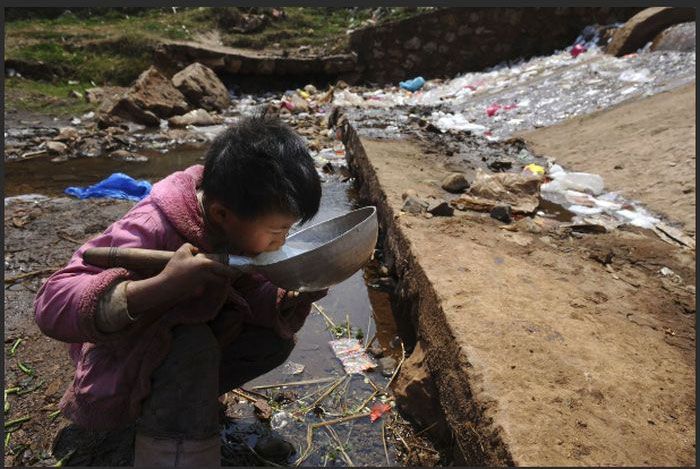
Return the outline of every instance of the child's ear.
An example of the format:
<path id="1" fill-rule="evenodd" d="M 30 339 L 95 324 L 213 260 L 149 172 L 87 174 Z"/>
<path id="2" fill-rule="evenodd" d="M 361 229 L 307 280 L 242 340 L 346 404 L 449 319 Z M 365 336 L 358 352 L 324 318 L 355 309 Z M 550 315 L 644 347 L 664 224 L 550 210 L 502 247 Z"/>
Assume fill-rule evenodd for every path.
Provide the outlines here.
<path id="1" fill-rule="evenodd" d="M 209 215 L 214 222 L 218 224 L 221 224 L 226 221 L 233 215 L 227 208 L 217 201 L 213 201 L 209 207 Z"/>

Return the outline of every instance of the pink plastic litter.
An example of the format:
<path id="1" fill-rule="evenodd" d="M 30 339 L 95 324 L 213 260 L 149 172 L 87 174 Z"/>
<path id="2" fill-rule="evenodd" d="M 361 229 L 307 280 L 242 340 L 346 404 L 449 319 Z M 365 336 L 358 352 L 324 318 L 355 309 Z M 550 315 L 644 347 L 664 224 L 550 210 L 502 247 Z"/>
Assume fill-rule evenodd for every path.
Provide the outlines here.
<path id="1" fill-rule="evenodd" d="M 513 109 L 517 107 L 517 104 L 513 104 L 505 105 L 504 106 L 496 104 L 492 104 L 486 108 L 486 112 L 489 117 L 493 117 L 499 110 L 509 110 Z"/>
<path id="2" fill-rule="evenodd" d="M 570 52 L 571 56 L 575 58 L 579 55 L 587 51 L 586 47 L 580 44 L 575 44 L 577 45 L 574 45 Z"/>

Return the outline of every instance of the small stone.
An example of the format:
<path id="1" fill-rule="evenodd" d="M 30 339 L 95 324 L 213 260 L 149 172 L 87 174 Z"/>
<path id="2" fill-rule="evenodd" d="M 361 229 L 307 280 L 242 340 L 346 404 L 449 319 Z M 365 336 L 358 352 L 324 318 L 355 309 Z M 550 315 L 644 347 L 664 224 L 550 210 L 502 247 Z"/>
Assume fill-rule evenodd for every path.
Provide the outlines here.
<path id="1" fill-rule="evenodd" d="M 66 152 L 68 148 L 69 147 L 65 144 L 60 142 L 54 141 L 50 141 L 46 143 L 46 147 L 49 152 L 55 154 L 62 154 Z"/>
<path id="2" fill-rule="evenodd" d="M 414 214 L 419 214 L 425 211 L 428 205 L 426 202 L 417 197 L 413 196 L 409 196 L 405 199 L 402 211 Z"/>
<path id="3" fill-rule="evenodd" d="M 445 190 L 452 193 L 461 193 L 470 186 L 463 173 L 450 173 L 442 182 L 441 187 Z"/>
<path id="4" fill-rule="evenodd" d="M 495 172 L 503 172 L 507 170 L 512 168 L 512 163 L 511 161 L 503 160 L 495 160 L 488 165 L 489 168 Z"/>
<path id="5" fill-rule="evenodd" d="M 384 351 L 381 345 L 375 343 L 367 350 L 369 354 L 376 358 L 382 358 L 384 354 Z"/>
<path id="6" fill-rule="evenodd" d="M 379 363 L 382 375 L 387 377 L 391 377 L 397 365 L 396 361 L 393 357 L 387 356 L 379 359 Z"/>
<path id="7" fill-rule="evenodd" d="M 69 97 L 82 100 L 83 99 L 83 95 L 79 92 L 75 90 L 73 90 L 69 93 Z"/>
<path id="8" fill-rule="evenodd" d="M 388 276 L 390 272 L 388 267 L 383 265 L 378 269 L 379 274 L 382 276 Z"/>
<path id="9" fill-rule="evenodd" d="M 63 127 L 59 129 L 59 133 L 54 139 L 54 141 L 60 141 L 62 142 L 79 139 L 79 132 L 73 127 L 67 126 L 69 127 Z"/>
<path id="10" fill-rule="evenodd" d="M 263 458 L 274 462 L 281 461 L 286 461 L 288 457 L 292 455 L 295 450 L 293 445 L 283 439 L 270 436 L 264 436 L 257 441 L 254 448 L 256 453 L 260 455 Z"/>
<path id="11" fill-rule="evenodd" d="M 418 196 L 416 191 L 412 189 L 408 189 L 402 193 L 402 200 L 406 200 L 409 196 L 416 197 Z"/>
<path id="12" fill-rule="evenodd" d="M 614 168 L 614 169 L 619 170 L 623 169 L 623 165 L 617 164 L 619 165 L 615 165 Z"/>
<path id="13" fill-rule="evenodd" d="M 512 210 L 510 205 L 501 205 L 493 208 L 490 213 L 491 217 L 504 223 L 511 223 L 512 219 Z"/>
<path id="14" fill-rule="evenodd" d="M 310 94 L 315 94 L 317 93 L 317 89 L 314 85 L 310 84 L 309 84 L 304 87 L 304 91 L 305 91 Z"/>
<path id="15" fill-rule="evenodd" d="M 427 208 L 427 212 L 435 216 L 453 216 L 454 212 L 454 208 L 449 205 L 447 201 L 438 199 L 432 199 Z"/>

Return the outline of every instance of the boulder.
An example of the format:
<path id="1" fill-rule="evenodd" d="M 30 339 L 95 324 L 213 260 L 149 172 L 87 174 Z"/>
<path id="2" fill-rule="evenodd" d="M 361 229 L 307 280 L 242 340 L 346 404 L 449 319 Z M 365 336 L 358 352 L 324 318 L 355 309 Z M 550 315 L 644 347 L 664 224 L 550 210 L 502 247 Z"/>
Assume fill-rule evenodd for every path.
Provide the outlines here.
<path id="1" fill-rule="evenodd" d="M 619 29 L 614 33 L 611 41 L 606 49 L 606 53 L 619 57 L 634 52 L 656 37 L 655 36 L 670 26 L 684 22 L 695 21 L 695 10 L 691 8 L 657 7 L 652 7 L 639 12 L 631 18 Z"/>
<path id="2" fill-rule="evenodd" d="M 653 41 L 651 47 L 651 51 L 668 51 L 693 52 L 696 48 L 696 26 L 695 22 L 688 22 L 675 25 L 668 28 L 657 35 Z"/>
<path id="3" fill-rule="evenodd" d="M 461 193 L 470 186 L 463 173 L 450 173 L 442 182 L 441 187 L 445 190 L 452 193 Z"/>
<path id="4" fill-rule="evenodd" d="M 174 127 L 185 127 L 188 125 L 198 125 L 202 126 L 219 124 L 223 122 L 223 117 L 212 115 L 203 109 L 195 109 L 183 115 L 171 117 L 168 121 L 169 124 Z"/>
<path id="5" fill-rule="evenodd" d="M 188 111 L 190 107 L 183 94 L 173 86 L 172 82 L 152 66 L 139 76 L 132 87 L 118 98 L 114 104 L 106 104 L 99 110 L 106 115 L 120 117 L 130 121 L 149 126 L 159 126 L 161 118 L 166 118 L 176 115 L 183 114 Z"/>
<path id="6" fill-rule="evenodd" d="M 46 147 L 49 153 L 54 154 L 61 154 L 65 153 L 68 149 L 67 145 L 61 142 L 55 141 L 49 141 L 47 142 L 46 143 Z"/>
<path id="7" fill-rule="evenodd" d="M 230 97 L 227 89 L 223 83 L 212 69 L 197 62 L 195 62 L 174 75 L 172 79 L 173 84 L 186 98 L 193 106 L 202 108 L 209 111 L 226 109 L 230 104 Z"/>

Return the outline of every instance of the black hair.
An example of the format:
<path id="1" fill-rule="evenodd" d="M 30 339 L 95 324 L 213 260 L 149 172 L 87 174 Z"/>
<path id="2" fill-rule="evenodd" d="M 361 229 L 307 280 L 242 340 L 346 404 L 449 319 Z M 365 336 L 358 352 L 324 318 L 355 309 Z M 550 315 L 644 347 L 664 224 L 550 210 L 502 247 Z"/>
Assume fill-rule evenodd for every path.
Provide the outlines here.
<path id="1" fill-rule="evenodd" d="M 238 123 L 226 129 L 213 140 L 205 155 L 204 173 L 201 186 L 206 197 L 215 198 L 241 218 L 251 219 L 274 212 L 284 213 L 297 217 L 303 223 L 311 219 L 318 212 L 321 195 L 321 181 L 304 141 L 295 131 L 275 117 L 261 113 L 253 116 L 241 118 Z"/>

